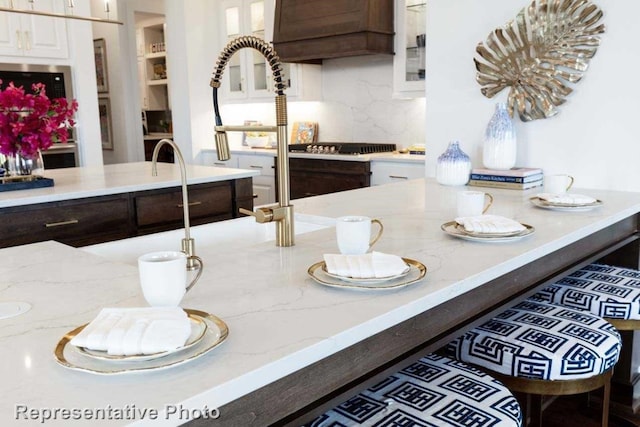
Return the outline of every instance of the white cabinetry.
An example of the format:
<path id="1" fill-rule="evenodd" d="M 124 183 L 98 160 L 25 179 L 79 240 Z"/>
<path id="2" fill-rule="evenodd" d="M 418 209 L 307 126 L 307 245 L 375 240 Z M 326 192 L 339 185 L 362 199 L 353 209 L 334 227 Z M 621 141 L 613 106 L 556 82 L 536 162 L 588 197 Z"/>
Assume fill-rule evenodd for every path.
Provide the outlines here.
<path id="1" fill-rule="evenodd" d="M 425 63 L 426 21 L 426 0 L 396 0 L 396 27 L 394 69 L 394 94 L 398 97 L 409 97 L 413 98 L 425 96 Z"/>
<path id="2" fill-rule="evenodd" d="M 242 169 L 255 170 L 260 171 L 260 175 L 253 177 L 254 206 L 258 206 L 275 203 L 276 199 L 275 182 L 275 176 L 274 157 L 269 155 L 256 155 L 242 154 L 237 156 L 238 160 L 238 168 Z"/>
<path id="3" fill-rule="evenodd" d="M 68 58 L 68 47 L 66 23 L 64 19 L 18 13 L 0 12 L 0 56 L 17 56 L 39 58 Z M 64 0 L 38 0 L 34 5 L 35 10 L 46 12 L 65 13 Z M 11 8 L 12 4 L 14 9 L 29 10 L 32 4 L 26 0 L 0 0 L 0 7 Z"/>
<path id="4" fill-rule="evenodd" d="M 271 69 L 262 55 L 253 49 L 243 49 L 233 54 L 224 72 L 221 84 L 221 96 L 225 101 L 248 102 L 260 101 L 274 96 L 274 87 Z M 270 42 L 272 41 L 275 4 L 274 0 L 225 0 L 220 3 L 220 24 L 222 40 L 225 45 L 230 41 L 242 35 L 252 35 Z M 282 63 L 287 99 L 304 101 L 319 100 L 321 96 L 321 70 L 320 65 L 307 65 Z M 219 46 L 220 51 L 225 47 Z"/>
<path id="5" fill-rule="evenodd" d="M 164 17 L 160 17 L 149 21 L 144 21 L 136 31 L 138 62 L 138 76 L 140 83 L 140 95 L 142 108 L 146 110 L 170 110 L 170 100 L 168 90 L 169 80 L 167 75 L 164 22 Z"/>
<path id="6" fill-rule="evenodd" d="M 411 179 L 421 178 L 425 178 L 425 164 L 411 161 L 404 162 L 402 161 L 371 161 L 371 170 L 372 174 L 371 181 L 372 186 L 404 181 Z"/>

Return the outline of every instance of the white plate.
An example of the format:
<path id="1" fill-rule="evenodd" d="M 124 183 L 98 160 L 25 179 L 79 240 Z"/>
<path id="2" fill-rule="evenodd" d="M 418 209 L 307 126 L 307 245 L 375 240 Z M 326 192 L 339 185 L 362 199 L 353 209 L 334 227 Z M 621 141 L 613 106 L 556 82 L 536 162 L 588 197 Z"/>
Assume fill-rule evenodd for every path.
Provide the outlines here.
<path id="1" fill-rule="evenodd" d="M 598 207 L 602 206 L 602 201 L 598 200 L 592 203 L 586 204 L 558 204 L 546 201 L 536 196 L 529 198 L 531 203 L 540 208 L 553 210 L 560 211 L 588 211 Z"/>
<path id="2" fill-rule="evenodd" d="M 514 235 L 506 235 L 488 234 L 479 233 L 471 234 L 461 229 L 456 221 L 451 221 L 441 225 L 441 229 L 449 235 L 471 241 L 482 242 L 506 242 L 518 240 L 533 234 L 535 231 L 534 227 L 526 224 L 522 224 L 525 228 L 525 230 Z"/>
<path id="3" fill-rule="evenodd" d="M 308 274 L 317 282 L 326 286 L 346 289 L 361 290 L 392 290 L 401 288 L 417 282 L 423 279 L 426 273 L 426 267 L 420 262 L 406 258 L 401 258 L 410 267 L 406 273 L 386 279 L 357 279 L 331 275 L 326 272 L 326 266 L 324 261 L 317 262 L 308 268 Z"/>
<path id="4" fill-rule="evenodd" d="M 229 330 L 226 324 L 216 316 L 198 310 L 184 309 L 190 317 L 195 317 L 206 324 L 204 335 L 197 343 L 185 349 L 160 357 L 148 360 L 125 360 L 114 363 L 110 360 L 105 360 L 93 357 L 88 357 L 88 355 L 69 343 L 87 324 L 81 326 L 67 333 L 58 343 L 54 351 L 54 357 L 59 364 L 69 369 L 104 375 L 109 375 L 160 370 L 180 365 L 200 357 L 219 345 L 227 338 Z"/>
<path id="5" fill-rule="evenodd" d="M 362 284 L 373 284 L 385 282 L 391 280 L 397 279 L 406 276 L 410 271 L 410 266 L 406 264 L 406 269 L 401 273 L 397 275 L 380 278 L 356 278 L 348 276 L 343 276 L 331 273 L 327 271 L 326 264 L 322 264 L 322 270 L 326 275 L 336 279 L 351 283 Z"/>
<path id="6" fill-rule="evenodd" d="M 189 313 L 189 317 L 191 325 L 191 333 L 184 346 L 168 351 L 160 352 L 152 354 L 134 355 L 129 356 L 121 355 L 109 355 L 107 352 L 94 350 L 82 347 L 78 347 L 79 351 L 89 357 L 113 362 L 132 361 L 142 361 L 151 360 L 164 357 L 170 354 L 185 350 L 200 342 L 204 336 L 207 329 L 207 325 L 205 321 L 198 316 Z"/>

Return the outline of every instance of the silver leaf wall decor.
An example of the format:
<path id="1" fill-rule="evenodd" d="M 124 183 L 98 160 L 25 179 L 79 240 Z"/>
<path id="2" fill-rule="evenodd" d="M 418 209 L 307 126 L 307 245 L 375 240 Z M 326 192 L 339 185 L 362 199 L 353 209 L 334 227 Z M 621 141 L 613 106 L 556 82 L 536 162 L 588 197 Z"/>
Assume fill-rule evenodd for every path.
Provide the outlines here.
<path id="1" fill-rule="evenodd" d="M 587 0 L 533 0 L 531 4 L 520 11 L 514 20 L 490 33 L 486 40 L 478 44 L 474 60 L 477 72 L 476 79 L 484 96 L 491 98 L 509 86 L 508 105 L 511 116 L 516 110 L 522 121 L 528 121 L 551 117 L 558 113 L 557 107 L 565 102 L 567 96 L 574 90 L 569 86 L 580 81 L 600 43 L 599 35 L 605 32 L 605 25 L 600 23 L 603 13 L 596 5 Z"/>

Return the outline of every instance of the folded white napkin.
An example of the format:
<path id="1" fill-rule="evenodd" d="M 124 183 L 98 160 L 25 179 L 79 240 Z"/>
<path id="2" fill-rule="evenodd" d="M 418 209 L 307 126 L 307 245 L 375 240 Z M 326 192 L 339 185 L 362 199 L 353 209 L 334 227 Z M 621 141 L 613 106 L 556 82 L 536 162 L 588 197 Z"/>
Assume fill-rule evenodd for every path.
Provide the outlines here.
<path id="1" fill-rule="evenodd" d="M 520 223 L 512 219 L 495 215 L 481 215 L 477 216 L 460 217 L 455 219 L 456 222 L 464 227 L 465 231 L 472 233 L 483 233 L 487 234 L 494 233 L 507 233 L 523 231 L 527 229 Z"/>
<path id="2" fill-rule="evenodd" d="M 400 256 L 376 252 L 359 255 L 324 254 L 324 259 L 327 270 L 330 274 L 346 277 L 357 278 L 384 278 L 398 275 L 403 273 L 409 268 Z"/>
<path id="3" fill-rule="evenodd" d="M 537 195 L 538 198 L 554 204 L 572 204 L 576 205 L 587 204 L 591 204 L 597 201 L 596 199 L 590 196 L 578 194 L 571 193 L 559 194 L 545 193 L 541 193 Z"/>
<path id="4" fill-rule="evenodd" d="M 129 355 L 152 354 L 176 349 L 184 345 L 191 333 L 191 323 L 185 311 L 178 307 L 146 307 L 142 308 L 105 308 L 77 335 L 69 342 L 73 345 L 99 351 L 105 351 L 110 355 Z"/>

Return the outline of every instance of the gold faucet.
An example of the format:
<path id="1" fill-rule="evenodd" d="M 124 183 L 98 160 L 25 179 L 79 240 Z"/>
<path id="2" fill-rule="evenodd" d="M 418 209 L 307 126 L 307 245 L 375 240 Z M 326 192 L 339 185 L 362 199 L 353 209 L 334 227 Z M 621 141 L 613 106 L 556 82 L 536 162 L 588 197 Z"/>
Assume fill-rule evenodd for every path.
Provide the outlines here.
<path id="1" fill-rule="evenodd" d="M 195 266 L 198 262 L 195 253 L 195 247 L 194 240 L 190 235 L 190 225 L 189 208 L 186 173 L 186 169 L 184 159 L 180 150 L 176 143 L 168 139 L 162 139 L 155 146 L 152 157 L 152 175 L 157 177 L 157 159 L 160 148 L 165 144 L 169 145 L 173 148 L 175 156 L 178 160 L 181 173 L 182 195 L 182 203 L 184 220 L 185 236 L 182 240 L 182 250 L 187 256 L 187 270 L 193 270 L 199 267 Z"/>
<path id="2" fill-rule="evenodd" d="M 282 77 L 282 69 L 279 58 L 271 45 L 262 39 L 252 36 L 242 36 L 229 42 L 220 54 L 210 84 L 213 89 L 213 99 L 216 125 L 215 130 L 215 136 L 218 159 L 222 161 L 229 160 L 230 152 L 226 131 L 255 131 L 276 132 L 277 140 L 277 171 L 279 204 L 258 208 L 255 212 L 242 208 L 238 209 L 242 213 L 254 216 L 257 222 L 262 223 L 276 221 L 276 246 L 294 246 L 294 234 L 293 207 L 290 203 L 289 174 L 288 148 L 287 141 L 287 117 L 285 87 Z M 276 126 L 253 125 L 249 126 L 223 126 L 219 111 L 218 100 L 218 90 L 224 69 L 232 55 L 241 48 L 253 48 L 263 55 L 271 68 L 275 86 Z"/>

